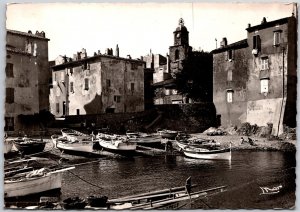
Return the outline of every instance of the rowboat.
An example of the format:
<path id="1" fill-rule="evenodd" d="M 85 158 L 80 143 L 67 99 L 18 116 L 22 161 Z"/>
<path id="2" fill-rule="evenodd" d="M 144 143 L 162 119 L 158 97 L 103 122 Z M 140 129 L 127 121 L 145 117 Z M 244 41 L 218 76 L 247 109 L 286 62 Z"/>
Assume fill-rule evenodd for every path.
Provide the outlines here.
<path id="1" fill-rule="evenodd" d="M 123 209 L 121 210 L 128 209 L 132 210 L 151 209 L 177 209 L 185 202 L 189 202 L 198 198 L 203 198 L 216 193 L 225 191 L 226 186 L 221 186 L 193 192 L 189 194 L 185 192 L 185 186 L 180 186 L 182 187 L 178 187 L 149 192 L 130 196 L 116 199 L 110 199 L 106 202 L 109 206 L 109 209 Z M 191 186 L 196 188 L 196 185 Z"/>
<path id="2" fill-rule="evenodd" d="M 69 140 L 72 141 L 79 140 L 83 140 L 87 141 L 88 140 L 92 141 L 93 140 L 93 136 L 91 135 L 86 134 L 72 129 L 65 128 L 64 127 L 61 131 L 63 137 L 65 137 Z"/>
<path id="3" fill-rule="evenodd" d="M 162 138 L 164 138 L 174 140 L 178 134 L 178 132 L 176 131 L 169 130 L 163 129 L 165 130 L 159 130 L 158 132 Z"/>
<path id="4" fill-rule="evenodd" d="M 129 140 L 126 136 L 116 135 L 111 135 L 102 133 L 98 133 L 96 137 L 97 141 L 98 141 L 100 146 L 106 150 L 115 153 L 126 154 L 130 154 L 135 152 L 137 146 L 136 142 L 129 142 Z"/>
<path id="5" fill-rule="evenodd" d="M 216 150 L 220 148 L 220 143 L 213 140 L 204 139 L 200 138 L 188 138 L 190 139 L 185 139 L 177 140 L 176 138 L 176 143 L 179 148 L 179 149 L 183 149 L 188 146 L 190 147 L 194 147 L 203 148 L 211 150 Z"/>
<path id="6" fill-rule="evenodd" d="M 138 132 L 133 132 L 129 131 L 125 133 L 130 142 L 134 142 L 138 145 L 149 147 L 154 147 L 161 148 L 163 147 L 160 136 L 151 134 L 144 133 Z"/>
<path id="7" fill-rule="evenodd" d="M 88 137 L 80 137 L 79 139 L 75 139 L 75 137 L 60 136 L 53 135 L 51 136 L 52 140 L 52 141 L 55 147 L 62 151 L 71 152 L 76 152 L 80 153 L 81 152 L 85 153 L 89 153 L 93 152 L 93 146 L 94 142 Z"/>
<path id="8" fill-rule="evenodd" d="M 211 150 L 203 148 L 194 147 L 188 146 L 182 149 L 182 150 L 185 156 L 192 158 L 199 159 L 219 160 L 231 160 L 231 147 L 229 148 L 219 149 L 215 150 Z"/>
<path id="9" fill-rule="evenodd" d="M 24 154 L 32 154 L 36 153 L 41 152 L 44 150 L 46 143 L 46 142 L 41 139 L 35 139 L 29 138 L 25 136 L 26 137 L 14 139 L 13 142 L 15 146 L 18 150 Z"/>
<path id="10" fill-rule="evenodd" d="M 18 174 L 12 177 L 4 178 L 4 197 L 6 198 L 24 196 L 28 195 L 42 192 L 61 188 L 62 176 L 62 172 L 76 168 L 74 167 L 69 167 L 67 168 L 50 171 L 44 168 L 23 173 Z"/>

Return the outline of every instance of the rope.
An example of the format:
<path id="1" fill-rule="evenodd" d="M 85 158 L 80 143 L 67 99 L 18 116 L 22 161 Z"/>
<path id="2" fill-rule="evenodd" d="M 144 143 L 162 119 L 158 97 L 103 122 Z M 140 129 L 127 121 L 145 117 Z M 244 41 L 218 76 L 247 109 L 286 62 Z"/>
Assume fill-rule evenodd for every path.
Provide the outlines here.
<path id="1" fill-rule="evenodd" d="M 90 185 L 91 185 L 100 189 L 104 189 L 103 188 L 99 186 L 89 182 L 79 176 L 68 170 L 68 172 L 72 174 L 79 179 L 85 182 Z"/>

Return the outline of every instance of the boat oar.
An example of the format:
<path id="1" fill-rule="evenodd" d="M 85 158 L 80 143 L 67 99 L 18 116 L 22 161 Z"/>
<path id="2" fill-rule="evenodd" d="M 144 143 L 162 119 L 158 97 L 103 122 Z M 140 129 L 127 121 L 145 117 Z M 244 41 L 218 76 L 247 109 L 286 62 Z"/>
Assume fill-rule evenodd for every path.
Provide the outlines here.
<path id="1" fill-rule="evenodd" d="M 49 172 L 49 174 L 57 173 L 70 170 L 75 169 L 75 166 L 71 166 L 73 167 L 69 167 L 62 169 L 60 169 Z"/>

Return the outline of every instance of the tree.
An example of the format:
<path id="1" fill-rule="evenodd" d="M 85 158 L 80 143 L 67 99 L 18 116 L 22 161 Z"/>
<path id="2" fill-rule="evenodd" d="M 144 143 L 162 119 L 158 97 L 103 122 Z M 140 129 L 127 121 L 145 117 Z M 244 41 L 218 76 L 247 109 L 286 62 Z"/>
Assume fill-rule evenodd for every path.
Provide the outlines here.
<path id="1" fill-rule="evenodd" d="M 175 74 L 175 82 L 178 92 L 179 93 L 187 97 L 192 99 L 197 102 L 201 101 L 202 102 L 208 102 L 212 101 L 212 95 L 213 73 L 213 61 L 212 56 L 210 53 L 202 51 L 192 51 L 188 56 L 183 62 L 182 65 L 183 69 Z"/>

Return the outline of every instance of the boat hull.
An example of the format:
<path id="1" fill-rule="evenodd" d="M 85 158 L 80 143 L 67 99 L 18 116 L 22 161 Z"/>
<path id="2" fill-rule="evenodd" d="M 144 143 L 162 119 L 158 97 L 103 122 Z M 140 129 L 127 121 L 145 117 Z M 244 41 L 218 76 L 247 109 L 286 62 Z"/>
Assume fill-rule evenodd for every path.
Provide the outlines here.
<path id="1" fill-rule="evenodd" d="M 17 149 L 24 154 L 32 154 L 36 153 L 41 152 L 44 150 L 46 143 L 44 142 L 31 143 L 25 144 L 21 144 L 20 142 L 16 141 L 14 141 L 14 144 Z"/>
<path id="2" fill-rule="evenodd" d="M 230 149 L 226 149 L 210 151 L 194 151 L 190 149 L 184 148 L 183 151 L 185 156 L 192 158 L 199 159 L 216 160 L 231 160 L 231 151 Z"/>
<path id="3" fill-rule="evenodd" d="M 18 181 L 7 182 L 6 180 L 4 183 L 4 196 L 5 198 L 14 197 L 24 196 L 32 194 L 39 193 L 56 189 L 60 189 L 61 187 L 62 177 L 62 173 L 54 173 L 42 177 L 34 178 L 29 178 L 24 180 Z"/>
<path id="4" fill-rule="evenodd" d="M 136 143 L 130 142 L 123 142 L 111 141 L 107 141 L 100 139 L 99 140 L 99 145 L 106 150 L 114 153 L 127 154 L 131 154 L 135 152 L 137 146 Z M 117 144 L 115 143 L 114 145 L 114 142 L 117 142 Z"/>
<path id="5" fill-rule="evenodd" d="M 56 147 L 61 150 L 64 150 L 78 152 L 90 153 L 93 152 L 93 142 L 75 142 L 73 143 L 56 140 Z"/>

